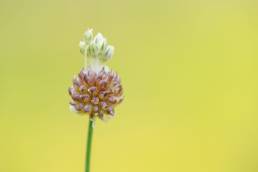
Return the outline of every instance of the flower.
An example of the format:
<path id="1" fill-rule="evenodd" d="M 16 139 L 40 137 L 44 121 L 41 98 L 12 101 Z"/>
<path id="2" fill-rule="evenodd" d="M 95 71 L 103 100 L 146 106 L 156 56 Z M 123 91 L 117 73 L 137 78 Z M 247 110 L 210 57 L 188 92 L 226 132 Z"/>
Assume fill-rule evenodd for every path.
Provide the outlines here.
<path id="1" fill-rule="evenodd" d="M 93 38 L 93 29 L 88 29 L 84 34 L 84 40 L 87 41 L 91 41 Z"/>
<path id="2" fill-rule="evenodd" d="M 79 43 L 80 50 L 83 55 L 88 57 L 89 58 L 97 58 L 103 62 L 107 61 L 108 60 L 112 57 L 114 49 L 113 46 L 109 45 L 105 37 L 100 33 L 98 33 L 93 39 L 93 31 L 92 29 L 88 29 L 84 34 L 84 37 Z"/>
<path id="3" fill-rule="evenodd" d="M 93 29 L 88 29 L 84 34 L 83 40 L 79 42 L 80 52 L 84 55 L 86 63 L 85 62 L 85 67 L 81 70 L 79 74 L 74 77 L 72 86 L 69 89 L 69 94 L 73 100 L 70 103 L 70 109 L 75 112 L 82 114 L 89 114 L 90 118 L 95 119 L 93 118 L 98 117 L 101 119 L 105 119 L 105 117 L 110 117 L 114 116 L 115 112 L 115 106 L 122 102 L 123 98 L 123 91 L 121 83 L 120 78 L 117 73 L 108 68 L 104 63 L 105 61 L 110 60 L 113 54 L 114 47 L 108 44 L 106 39 L 100 32 L 93 38 Z"/>

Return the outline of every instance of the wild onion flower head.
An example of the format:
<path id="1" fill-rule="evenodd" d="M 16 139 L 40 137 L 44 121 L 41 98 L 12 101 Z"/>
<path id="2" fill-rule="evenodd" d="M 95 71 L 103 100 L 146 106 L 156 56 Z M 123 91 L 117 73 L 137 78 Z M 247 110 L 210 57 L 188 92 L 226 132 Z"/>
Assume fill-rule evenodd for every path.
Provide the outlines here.
<path id="1" fill-rule="evenodd" d="M 69 89 L 69 93 L 72 99 L 70 103 L 70 108 L 71 110 L 80 114 L 89 114 L 90 118 L 93 119 L 97 117 L 101 119 L 106 119 L 109 117 L 113 117 L 115 113 L 115 106 L 122 102 L 123 98 L 123 91 L 121 83 L 120 78 L 117 73 L 109 69 L 105 62 L 111 59 L 113 55 L 114 51 L 114 46 L 109 45 L 105 37 L 100 33 L 99 33 L 94 37 L 92 29 L 88 29 L 84 34 L 83 39 L 79 42 L 80 51 L 85 59 L 85 65 L 83 69 L 74 77 L 72 86 Z"/>

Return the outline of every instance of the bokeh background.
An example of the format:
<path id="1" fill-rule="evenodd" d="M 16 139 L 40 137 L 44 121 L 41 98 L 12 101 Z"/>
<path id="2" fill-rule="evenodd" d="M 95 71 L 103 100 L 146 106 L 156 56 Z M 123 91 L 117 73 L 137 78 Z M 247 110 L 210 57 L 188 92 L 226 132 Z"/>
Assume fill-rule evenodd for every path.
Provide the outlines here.
<path id="1" fill-rule="evenodd" d="M 68 111 L 69 97 L 67 91 L 74 74 L 78 73 L 83 65 L 83 59 L 79 52 L 78 43 L 85 29 L 92 27 L 98 32 L 102 32 L 116 48 L 115 56 L 109 65 L 121 75 L 125 93 L 125 102 L 116 108 L 117 115 L 115 119 L 107 123 L 99 121 L 95 125 L 92 164 L 92 172 L 190 172 L 258 172 L 258 166 L 258 80 L 257 76 L 258 72 L 258 1 L 253 0 L 115 0 L 0 0 L 0 137 L 0 172 L 82 172 L 84 168 L 85 146 L 88 120 L 86 116 L 82 117 Z"/>

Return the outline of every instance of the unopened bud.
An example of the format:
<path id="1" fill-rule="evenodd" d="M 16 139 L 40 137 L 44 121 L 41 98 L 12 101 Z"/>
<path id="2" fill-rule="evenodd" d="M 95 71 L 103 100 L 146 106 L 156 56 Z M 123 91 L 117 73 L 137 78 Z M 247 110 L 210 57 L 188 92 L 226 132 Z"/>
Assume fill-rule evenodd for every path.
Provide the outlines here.
<path id="1" fill-rule="evenodd" d="M 107 59 L 110 59 L 113 55 L 114 51 L 114 47 L 110 45 L 108 46 L 107 47 L 104 54 Z"/>
<path id="2" fill-rule="evenodd" d="M 88 29 L 84 34 L 84 38 L 86 42 L 90 42 L 93 38 L 93 29 Z"/>

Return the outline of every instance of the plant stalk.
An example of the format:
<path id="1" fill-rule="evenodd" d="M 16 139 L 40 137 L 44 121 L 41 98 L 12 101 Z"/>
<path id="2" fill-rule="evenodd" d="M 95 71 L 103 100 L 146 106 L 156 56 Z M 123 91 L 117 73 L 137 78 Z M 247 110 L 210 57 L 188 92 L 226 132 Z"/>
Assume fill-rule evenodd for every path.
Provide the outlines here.
<path id="1" fill-rule="evenodd" d="M 91 153 L 92 141 L 93 133 L 93 129 L 94 121 L 91 119 L 89 119 L 88 130 L 88 135 L 86 149 L 86 157 L 85 168 L 85 172 L 90 172 L 90 167 Z"/>

